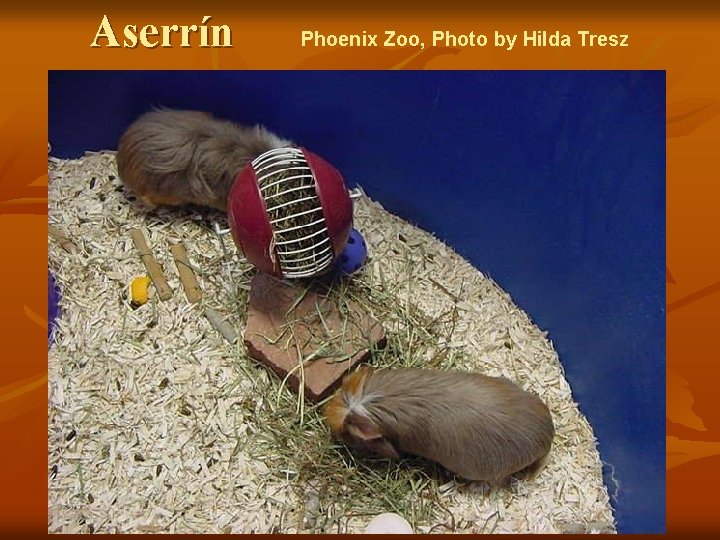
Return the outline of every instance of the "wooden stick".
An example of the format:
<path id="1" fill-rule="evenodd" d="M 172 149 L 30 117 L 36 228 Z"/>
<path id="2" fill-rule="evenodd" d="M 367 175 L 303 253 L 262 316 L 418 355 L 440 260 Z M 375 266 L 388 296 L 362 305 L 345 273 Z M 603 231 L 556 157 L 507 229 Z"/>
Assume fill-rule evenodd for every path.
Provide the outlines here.
<path id="1" fill-rule="evenodd" d="M 56 239 L 59 243 L 62 249 L 69 253 L 73 253 L 76 247 L 74 243 L 58 228 L 52 225 L 48 225 L 48 235 Z"/>
<path id="2" fill-rule="evenodd" d="M 167 300 L 172 297 L 172 291 L 167 282 L 161 267 L 153 255 L 148 246 L 143 232 L 139 229 L 133 229 L 130 233 L 130 235 L 143 263 L 147 270 L 153 282 L 158 293 L 159 298 L 163 301 Z"/>
<path id="3" fill-rule="evenodd" d="M 202 293 L 188 258 L 185 247 L 180 243 L 175 243 L 170 246 L 170 250 L 174 258 L 178 270 L 179 276 L 187 298 L 190 303 L 195 303 L 200 301 L 202 297 Z"/>
<path id="4" fill-rule="evenodd" d="M 219 312 L 207 306 L 204 310 L 205 316 L 211 324 L 229 343 L 233 344 L 238 340 L 238 335 L 235 330 L 223 317 Z"/>

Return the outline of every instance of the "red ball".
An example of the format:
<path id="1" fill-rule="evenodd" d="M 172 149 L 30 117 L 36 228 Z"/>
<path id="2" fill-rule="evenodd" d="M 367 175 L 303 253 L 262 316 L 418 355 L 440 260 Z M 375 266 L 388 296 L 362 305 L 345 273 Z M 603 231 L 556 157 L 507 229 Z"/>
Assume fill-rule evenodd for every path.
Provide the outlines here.
<path id="1" fill-rule="evenodd" d="M 308 277 L 321 274 L 330 269 L 345 246 L 352 226 L 352 204 L 342 176 L 332 165 L 317 155 L 303 148 L 280 148 L 266 152 L 247 164 L 237 175 L 229 196 L 228 217 L 234 241 L 250 263 L 262 271 L 280 277 Z"/>

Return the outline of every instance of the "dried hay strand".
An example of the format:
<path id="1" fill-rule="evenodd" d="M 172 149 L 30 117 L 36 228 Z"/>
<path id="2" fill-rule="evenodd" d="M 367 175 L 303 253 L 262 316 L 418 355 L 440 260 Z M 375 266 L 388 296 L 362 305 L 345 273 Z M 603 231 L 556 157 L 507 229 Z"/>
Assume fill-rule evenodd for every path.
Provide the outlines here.
<path id="1" fill-rule="evenodd" d="M 431 235 L 394 216 L 364 196 L 355 202 L 355 225 L 365 237 L 371 253 L 363 270 L 342 284 L 342 295 L 359 303 L 385 325 L 388 346 L 372 352 L 374 365 L 469 369 L 508 377 L 547 401 L 558 432 L 546 468 L 533 480 L 514 480 L 508 488 L 490 489 L 484 484 L 463 481 L 418 458 L 395 461 L 361 458 L 331 439 L 321 415 L 321 405 L 299 405 L 298 396 L 249 358 L 240 339 L 253 269 L 239 258 L 230 238 L 214 232 L 212 224 L 225 218 L 216 212 L 192 209 L 150 211 L 135 202 L 117 179 L 114 153 L 104 152 L 73 160 L 49 159 L 49 223 L 76 246 L 68 253 L 54 235 L 49 240 L 49 266 L 62 290 L 62 314 L 48 358 L 48 532 L 289 533 L 302 532 L 359 533 L 372 516 L 385 511 L 401 513 L 419 533 L 614 532 L 613 517 L 592 429 L 576 406 L 553 345 L 502 289 Z M 163 269 L 173 296 L 162 303 L 152 287 L 149 302 L 135 310 L 128 304 L 127 283 L 145 270 L 130 237 L 131 229 L 145 230 L 148 244 Z M 183 242 L 203 297 L 190 304 L 184 296 L 170 246 Z M 203 314 L 207 312 L 229 337 L 227 341 Z"/>

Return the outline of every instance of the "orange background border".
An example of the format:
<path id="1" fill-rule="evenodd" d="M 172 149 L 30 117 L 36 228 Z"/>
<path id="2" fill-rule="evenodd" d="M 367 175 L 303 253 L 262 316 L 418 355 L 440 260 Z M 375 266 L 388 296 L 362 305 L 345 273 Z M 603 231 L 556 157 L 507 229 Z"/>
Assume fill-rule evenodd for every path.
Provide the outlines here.
<path id="1" fill-rule="evenodd" d="M 720 134 L 719 11 L 683 2 L 680 7 L 612 8 L 569 10 L 516 5 L 506 10 L 462 6 L 449 10 L 450 3 L 421 7 L 327 7 L 273 3 L 270 9 L 205 4 L 202 8 L 173 5 L 170 10 L 155 3 L 152 9 L 131 2 L 119 7 L 39 6 L 10 9 L 0 24 L 0 40 L 5 80 L 0 89 L 0 240 L 5 256 L 0 268 L 2 288 L 3 369 L 0 373 L 0 461 L 3 465 L 0 520 L 1 531 L 46 534 L 46 414 L 47 382 L 45 336 L 47 325 L 45 287 L 47 204 L 47 70 L 52 69 L 626 69 L 667 69 L 667 349 L 668 353 L 667 420 L 667 522 L 669 533 L 710 532 L 718 529 L 716 485 L 720 479 L 720 416 L 715 389 L 720 371 L 714 339 L 720 307 L 720 254 L 717 249 L 720 220 L 717 216 Z M 385 29 L 428 35 L 432 29 L 448 29 L 457 33 L 502 31 L 510 34 L 537 28 L 574 34 L 578 29 L 630 35 L 630 48 L 517 48 L 509 52 L 494 48 L 317 49 L 300 47 L 300 30 L 307 28 L 329 33 L 381 32 Z M 233 29 L 233 49 L 91 49 L 89 45 L 105 12 L 117 30 L 127 24 L 198 24 L 204 14 L 212 14 L 214 24 L 227 24 Z"/>

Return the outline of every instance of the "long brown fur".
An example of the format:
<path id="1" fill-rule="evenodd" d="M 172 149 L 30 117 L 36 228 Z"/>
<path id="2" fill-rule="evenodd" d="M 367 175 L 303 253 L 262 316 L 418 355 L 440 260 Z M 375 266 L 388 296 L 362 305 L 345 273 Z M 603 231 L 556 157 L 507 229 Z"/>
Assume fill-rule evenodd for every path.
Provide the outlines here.
<path id="1" fill-rule="evenodd" d="M 525 469 L 537 469 L 550 450 L 554 433 L 554 426 L 548 408 L 539 397 L 523 390 L 508 379 L 457 371 L 435 371 L 406 368 L 378 370 L 363 367 L 344 379 L 341 388 L 326 407 L 326 418 L 333 433 L 349 445 L 386 457 L 395 457 L 402 453 L 413 454 L 435 461 L 459 476 L 475 481 L 483 480 L 496 484 Z"/>
<path id="2" fill-rule="evenodd" d="M 117 160 L 120 179 L 149 206 L 194 204 L 226 210 L 229 193 L 236 175 L 244 165 L 262 153 L 270 149 L 291 146 L 291 142 L 280 138 L 261 126 L 248 127 L 229 121 L 216 118 L 205 112 L 165 109 L 159 109 L 145 113 L 129 126 L 120 139 L 118 147 Z"/>

